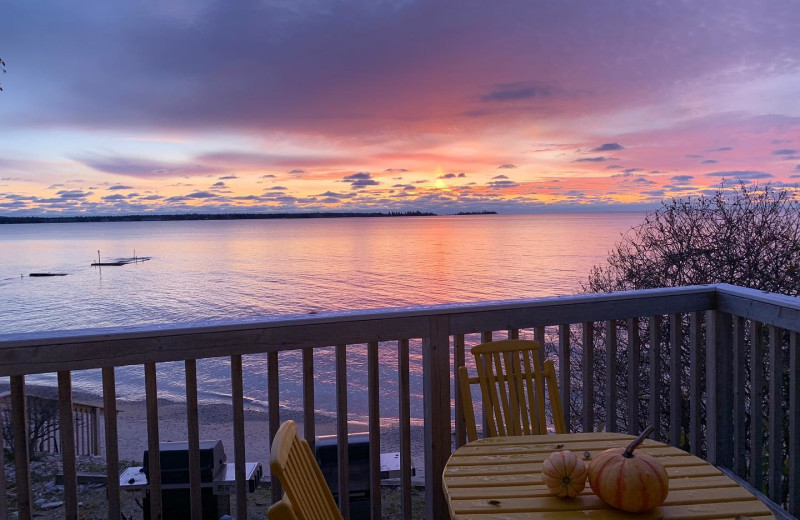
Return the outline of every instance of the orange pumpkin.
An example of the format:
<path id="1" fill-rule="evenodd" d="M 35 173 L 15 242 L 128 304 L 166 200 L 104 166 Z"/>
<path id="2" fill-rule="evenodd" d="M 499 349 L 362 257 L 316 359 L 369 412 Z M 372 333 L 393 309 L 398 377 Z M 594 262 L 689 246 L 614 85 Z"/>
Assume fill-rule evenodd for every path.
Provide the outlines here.
<path id="1" fill-rule="evenodd" d="M 636 448 L 653 429 L 651 425 L 624 449 L 620 448 L 609 449 L 592 458 L 588 468 L 588 476 L 591 488 L 603 501 L 614 507 L 631 512 L 642 512 L 655 508 L 666 499 L 669 489 L 669 480 L 664 466 L 649 454 L 642 452 L 633 453 Z"/>
<path id="2" fill-rule="evenodd" d="M 581 460 L 572 452 L 567 450 L 553 453 L 544 461 L 542 472 L 542 480 L 551 492 L 555 495 L 561 497 L 573 497 L 578 495 L 585 487 L 587 473 L 586 464 Z"/>

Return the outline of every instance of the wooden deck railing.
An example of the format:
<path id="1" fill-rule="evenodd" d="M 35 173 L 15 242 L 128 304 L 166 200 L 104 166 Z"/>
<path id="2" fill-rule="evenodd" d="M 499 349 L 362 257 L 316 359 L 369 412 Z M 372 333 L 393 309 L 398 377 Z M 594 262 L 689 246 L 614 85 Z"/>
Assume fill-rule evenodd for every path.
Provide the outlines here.
<path id="1" fill-rule="evenodd" d="M 408 369 L 420 360 L 410 359 L 409 350 L 420 347 L 423 373 L 425 504 L 425 518 L 447 518 L 440 477 L 454 444 L 461 445 L 465 439 L 459 399 L 452 391 L 458 367 L 466 361 L 465 350 L 474 343 L 492 338 L 517 337 L 534 338 L 545 344 L 548 355 L 557 358 L 561 394 L 571 429 L 638 432 L 647 423 L 657 426 L 657 437 L 731 469 L 794 514 L 800 513 L 800 300 L 726 285 L 701 286 L 529 300 L 336 313 L 199 326 L 178 326 L 53 336 L 35 335 L 0 341 L 0 376 L 10 376 L 14 423 L 17 510 L 21 519 L 32 518 L 29 455 L 26 443 L 25 375 L 57 372 L 62 424 L 72 422 L 71 371 L 101 367 L 108 469 L 109 519 L 120 519 L 117 456 L 115 366 L 144 365 L 150 457 L 151 519 L 161 518 L 156 364 L 169 361 L 185 362 L 188 437 L 192 462 L 198 460 L 199 432 L 196 360 L 222 356 L 230 359 L 236 477 L 236 517 L 246 518 L 243 357 L 266 352 L 270 440 L 280 424 L 280 359 L 286 351 L 301 349 L 305 438 L 315 439 L 315 350 L 324 347 L 335 347 L 336 408 L 340 475 L 349 475 L 345 453 L 348 415 L 347 382 L 357 368 L 347 365 L 347 349 L 365 348 L 370 440 L 370 480 L 373 518 L 380 517 L 380 419 L 380 352 L 395 350 L 401 456 L 402 518 L 411 518 L 411 394 Z M 61 429 L 66 518 L 76 518 L 78 501 L 72 428 Z M 199 470 L 192 463 L 192 518 L 200 518 Z M 8 518 L 4 489 L 0 489 L 0 520 Z M 348 496 L 348 479 L 339 479 L 339 496 Z M 279 486 L 272 486 L 273 497 L 279 497 Z"/>

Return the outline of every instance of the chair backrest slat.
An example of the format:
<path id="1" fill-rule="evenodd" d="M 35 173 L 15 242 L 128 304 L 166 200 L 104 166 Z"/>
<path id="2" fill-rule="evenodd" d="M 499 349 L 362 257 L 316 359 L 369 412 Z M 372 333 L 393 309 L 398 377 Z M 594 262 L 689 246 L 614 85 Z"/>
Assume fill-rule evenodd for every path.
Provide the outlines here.
<path id="1" fill-rule="evenodd" d="M 295 422 L 286 420 L 279 429 L 274 438 L 270 454 L 270 467 L 272 474 L 278 478 L 283 486 L 292 511 L 300 520 L 343 520 L 322 473 L 307 442 L 298 437 Z M 285 508 L 278 507 L 274 515 L 285 514 Z M 278 519 L 292 518 L 284 516 L 274 516 Z"/>
<path id="2" fill-rule="evenodd" d="M 482 343 L 472 349 L 478 374 L 477 378 L 469 378 L 466 367 L 459 367 L 460 387 L 468 440 L 475 440 L 477 436 L 470 386 L 477 382 L 480 386 L 483 399 L 485 421 L 488 428 L 487 436 L 542 434 L 547 432 L 545 394 L 546 390 L 556 433 L 566 433 L 566 429 L 554 365 L 550 359 L 541 366 L 539 352 L 540 346 L 538 342 L 527 340 L 504 340 Z"/>

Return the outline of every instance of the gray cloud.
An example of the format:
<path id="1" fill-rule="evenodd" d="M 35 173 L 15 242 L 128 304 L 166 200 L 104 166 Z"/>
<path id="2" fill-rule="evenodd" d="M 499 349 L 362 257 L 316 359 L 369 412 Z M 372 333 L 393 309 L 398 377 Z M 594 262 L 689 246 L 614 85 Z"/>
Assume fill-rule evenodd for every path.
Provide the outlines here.
<path id="1" fill-rule="evenodd" d="M 624 149 L 624 147 L 617 143 L 605 143 L 600 146 L 595 148 L 590 151 L 595 152 L 600 152 L 620 150 Z"/>
<path id="2" fill-rule="evenodd" d="M 798 153 L 798 150 L 794 149 L 779 149 L 772 151 L 773 156 L 774 155 L 794 155 Z"/>
<path id="3" fill-rule="evenodd" d="M 107 188 L 109 190 L 121 190 L 134 189 L 132 188 L 134 187 L 125 185 L 117 184 L 118 185 L 113 185 Z"/>
<path id="4" fill-rule="evenodd" d="M 302 174 L 307 173 L 305 170 L 301 169 L 293 169 L 288 172 L 290 174 Z"/>
<path id="5" fill-rule="evenodd" d="M 498 180 L 487 183 L 487 186 L 492 188 L 499 189 L 503 189 L 515 187 L 519 186 L 519 184 L 513 181 L 509 180 Z"/>
<path id="6" fill-rule="evenodd" d="M 410 171 L 404 168 L 389 168 L 385 170 L 384 171 L 384 172 L 389 173 L 396 173 L 406 172 Z"/>
<path id="7" fill-rule="evenodd" d="M 601 156 L 597 156 L 599 157 L 590 157 L 577 159 L 572 162 L 603 162 L 609 159 L 606 158 Z"/>
<path id="8" fill-rule="evenodd" d="M 503 102 L 514 101 L 538 98 L 552 98 L 557 91 L 551 86 L 540 84 L 512 83 L 507 84 L 497 84 L 492 91 L 482 96 L 481 100 L 485 102 Z"/>
<path id="9" fill-rule="evenodd" d="M 345 176 L 341 181 L 350 183 L 352 189 L 357 189 L 369 186 L 379 185 L 379 182 L 371 178 L 371 174 L 368 172 L 358 172 L 353 174 Z"/>
<path id="10" fill-rule="evenodd" d="M 75 160 L 93 169 L 107 173 L 140 178 L 163 178 L 216 173 L 217 169 L 198 164 L 188 163 L 168 163 L 130 157 L 95 155 L 81 158 L 75 158 Z"/>
<path id="11" fill-rule="evenodd" d="M 733 148 L 728 146 L 724 147 L 722 147 L 705 150 L 708 152 L 718 152 L 729 151 L 733 150 Z"/>
<path id="12" fill-rule="evenodd" d="M 693 179 L 694 177 L 691 175 L 675 175 L 670 178 L 670 180 L 676 184 L 686 184 L 690 183 Z"/>
<path id="13" fill-rule="evenodd" d="M 722 177 L 741 180 L 750 179 L 763 179 L 772 178 L 775 176 L 767 172 L 750 170 L 744 170 L 742 171 L 719 171 L 706 173 L 706 176 L 715 177 Z"/>
<path id="14" fill-rule="evenodd" d="M 707 160 L 703 160 L 700 164 L 715 164 L 719 162 L 717 161 L 718 160 L 708 159 Z"/>
<path id="15" fill-rule="evenodd" d="M 492 179 L 508 179 L 509 177 L 505 175 L 499 175 L 492 177 Z"/>
<path id="16" fill-rule="evenodd" d="M 517 166 L 513 164 L 512 164 L 509 163 L 505 164 L 498 166 L 498 169 L 513 169 L 517 168 Z"/>

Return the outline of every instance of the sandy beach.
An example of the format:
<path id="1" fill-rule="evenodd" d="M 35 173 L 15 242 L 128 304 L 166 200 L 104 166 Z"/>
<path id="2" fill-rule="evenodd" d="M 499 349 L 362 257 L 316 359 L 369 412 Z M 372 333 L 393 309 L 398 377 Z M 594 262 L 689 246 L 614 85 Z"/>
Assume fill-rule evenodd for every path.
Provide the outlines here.
<path id="1" fill-rule="evenodd" d="M 140 464 L 147 446 L 147 411 L 145 400 L 117 400 L 118 451 L 120 459 Z M 221 440 L 228 460 L 234 461 L 233 420 L 233 407 L 229 404 L 200 404 L 198 408 L 200 440 Z M 266 468 L 269 458 L 269 423 L 266 411 L 246 408 L 244 412 L 245 424 L 245 457 L 248 462 L 261 462 Z M 187 441 L 187 411 L 185 402 L 158 399 L 159 442 Z M 424 467 L 422 426 L 411 426 L 412 464 L 416 468 L 417 476 L 421 476 Z M 397 427 L 381 427 L 381 452 L 396 452 L 400 450 L 399 431 Z M 316 437 L 336 434 L 336 423 L 331 413 L 316 413 Z M 74 391 L 73 402 L 102 406 L 102 396 L 82 391 Z M 293 420 L 298 424 L 298 431 L 304 435 L 303 414 L 299 411 L 281 408 L 280 421 Z M 26 391 L 31 395 L 57 398 L 56 389 L 48 386 L 28 385 Z M 364 422 L 349 421 L 350 434 L 366 432 L 369 427 Z M 106 456 L 104 426 L 102 420 L 99 425 L 99 435 L 100 455 Z M 6 390 L 8 385 L 0 385 L 0 391 Z"/>

